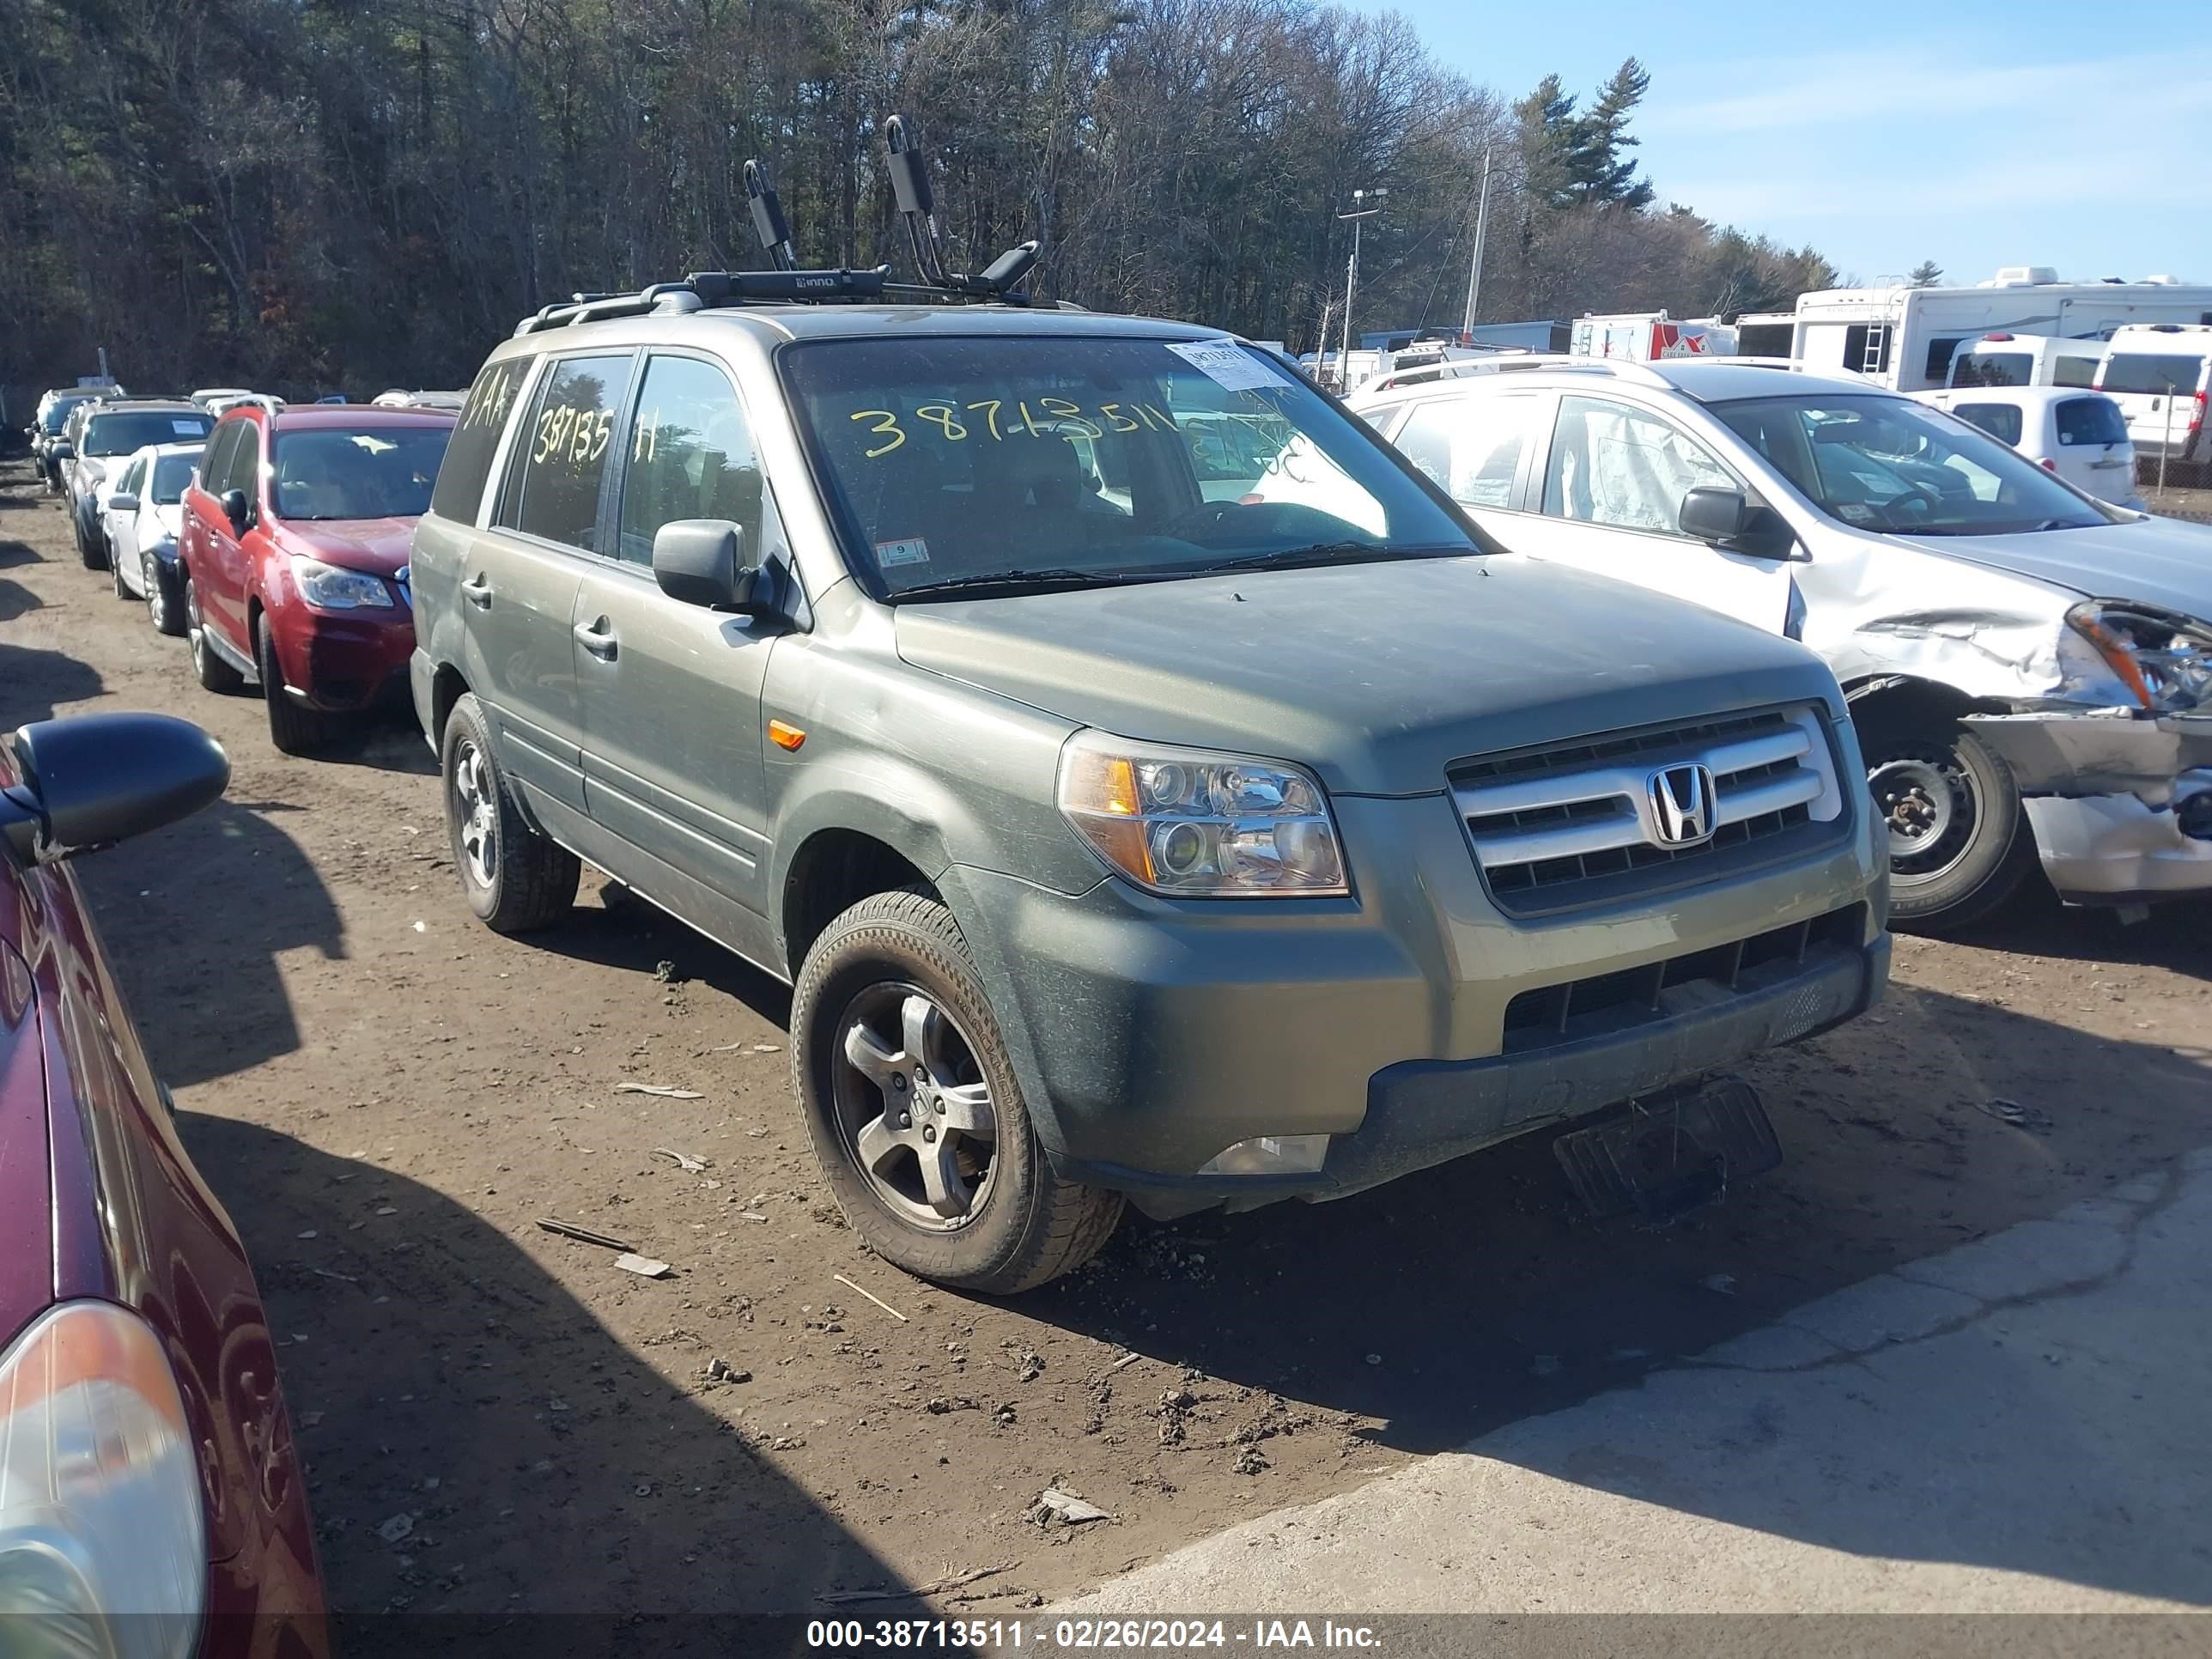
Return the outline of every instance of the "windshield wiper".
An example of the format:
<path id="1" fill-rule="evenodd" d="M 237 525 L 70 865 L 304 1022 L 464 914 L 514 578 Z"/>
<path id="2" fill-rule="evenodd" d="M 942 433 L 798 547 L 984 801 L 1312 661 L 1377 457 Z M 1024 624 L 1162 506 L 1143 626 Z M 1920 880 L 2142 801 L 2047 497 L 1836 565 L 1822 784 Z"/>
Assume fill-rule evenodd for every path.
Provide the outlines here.
<path id="1" fill-rule="evenodd" d="M 1383 544 L 1340 540 L 1239 556 L 1194 568 L 1194 574 L 1273 568 L 1287 568 L 1329 563 L 1358 556 L 1387 558 L 1471 555 L 1481 550 L 1471 545 L 1463 549 L 1437 546 L 1395 547 Z"/>
<path id="2" fill-rule="evenodd" d="M 960 592 L 974 595 L 1029 590 L 1043 591 L 1153 579 L 1150 574 L 1139 574 L 1069 568 L 1054 568 L 1032 570 L 1021 569 L 965 575 L 893 590 L 888 597 L 893 601 Z"/>

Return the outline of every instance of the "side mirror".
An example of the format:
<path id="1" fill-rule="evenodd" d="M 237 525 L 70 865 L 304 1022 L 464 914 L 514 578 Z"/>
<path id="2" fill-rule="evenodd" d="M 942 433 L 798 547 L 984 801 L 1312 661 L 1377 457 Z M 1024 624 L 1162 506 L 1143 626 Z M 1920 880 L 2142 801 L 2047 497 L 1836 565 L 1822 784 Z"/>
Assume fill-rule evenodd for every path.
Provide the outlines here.
<path id="1" fill-rule="evenodd" d="M 719 611 L 743 611 L 750 605 L 758 571 L 749 561 L 743 528 L 728 520 L 690 520 L 664 523 L 654 536 L 651 565 L 658 585 L 666 595 L 683 602 Z"/>
<path id="2" fill-rule="evenodd" d="M 48 444 L 47 453 L 49 459 L 58 460 L 67 460 L 74 458 L 75 453 L 73 445 L 65 440 L 58 439 Z"/>
<path id="3" fill-rule="evenodd" d="M 252 515 L 251 502 L 246 492 L 239 488 L 225 491 L 220 499 L 220 504 L 234 532 L 241 535 L 250 526 Z"/>
<path id="4" fill-rule="evenodd" d="M 120 513 L 135 513 L 139 509 L 140 502 L 139 498 L 136 494 L 129 492 L 119 492 L 108 497 L 106 504 L 109 509 Z"/>
<path id="5" fill-rule="evenodd" d="M 1748 501 L 1741 491 L 1730 488 L 1699 487 L 1690 489 L 1681 500 L 1677 523 L 1682 533 L 1710 543 L 1725 544 L 1741 535 L 1751 517 Z"/>
<path id="6" fill-rule="evenodd" d="M 230 767 L 223 750 L 196 725 L 168 715 L 135 713 L 93 714 L 37 722 L 17 728 L 12 745 L 21 781 L 0 791 L 0 832 L 24 862 L 50 863 L 181 820 L 219 798 L 228 783 Z"/>

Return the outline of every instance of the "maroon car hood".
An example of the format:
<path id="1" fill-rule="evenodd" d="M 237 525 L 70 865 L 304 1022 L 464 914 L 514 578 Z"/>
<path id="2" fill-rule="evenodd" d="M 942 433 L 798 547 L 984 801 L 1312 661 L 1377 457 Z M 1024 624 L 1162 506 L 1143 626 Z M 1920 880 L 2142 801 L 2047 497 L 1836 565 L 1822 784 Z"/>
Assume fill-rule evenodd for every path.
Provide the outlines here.
<path id="1" fill-rule="evenodd" d="M 48 1115 L 42 1042 L 30 970 L 5 938 L 5 918 L 0 918 L 0 1349 L 54 1299 Z"/>
<path id="2" fill-rule="evenodd" d="M 390 577 L 408 563 L 416 518 L 395 517 L 374 520 L 312 521 L 285 520 L 283 526 L 287 550 L 344 568 Z"/>

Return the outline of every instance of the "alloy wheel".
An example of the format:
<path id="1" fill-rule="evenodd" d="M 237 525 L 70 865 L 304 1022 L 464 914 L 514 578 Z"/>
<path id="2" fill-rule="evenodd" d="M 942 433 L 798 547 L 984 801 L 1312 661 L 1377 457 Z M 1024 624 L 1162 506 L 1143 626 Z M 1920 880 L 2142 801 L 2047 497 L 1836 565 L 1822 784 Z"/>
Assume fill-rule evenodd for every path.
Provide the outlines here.
<path id="1" fill-rule="evenodd" d="M 470 880 L 479 889 L 489 890 L 497 878 L 500 853 L 497 816 L 497 793 L 488 761 L 472 740 L 464 738 L 455 745 L 451 800 L 458 841 Z"/>
<path id="2" fill-rule="evenodd" d="M 861 1174 L 878 1198 L 899 1217 L 927 1231 L 952 1231 L 972 1222 L 989 1200 L 998 1134 L 997 1117 L 971 1042 L 955 1018 L 932 995 L 912 983 L 886 981 L 866 988 L 851 1000 L 838 1022 L 839 1042 L 831 1063 L 838 1127 Z"/>

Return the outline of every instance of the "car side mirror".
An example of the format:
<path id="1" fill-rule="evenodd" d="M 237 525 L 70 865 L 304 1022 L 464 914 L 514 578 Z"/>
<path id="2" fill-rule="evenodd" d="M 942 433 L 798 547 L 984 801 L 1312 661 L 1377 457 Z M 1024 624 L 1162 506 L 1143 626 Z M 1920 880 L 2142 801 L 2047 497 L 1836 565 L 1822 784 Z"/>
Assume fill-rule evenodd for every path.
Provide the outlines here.
<path id="1" fill-rule="evenodd" d="M 241 534 L 250 526 L 252 507 L 246 494 L 242 489 L 234 489 L 225 492 L 220 498 L 220 504 L 234 532 Z"/>
<path id="2" fill-rule="evenodd" d="M 47 452 L 50 459 L 66 460 L 75 458 L 74 445 L 64 440 L 56 440 L 49 445 Z"/>
<path id="3" fill-rule="evenodd" d="M 759 571 L 750 561 L 743 528 L 732 521 L 714 520 L 684 520 L 663 524 L 653 537 L 651 567 L 660 591 L 680 601 L 717 611 L 743 611 L 750 607 Z"/>
<path id="4" fill-rule="evenodd" d="M 1744 492 L 1732 488 L 1698 487 L 1686 491 L 1679 507 L 1678 524 L 1682 533 L 1710 543 L 1727 544 L 1741 534 L 1750 520 L 1751 510 Z"/>
<path id="5" fill-rule="evenodd" d="M 140 506 L 139 497 L 133 492 L 119 492 L 109 497 L 106 505 L 112 510 L 120 513 L 136 513 Z"/>
<path id="6" fill-rule="evenodd" d="M 18 727 L 12 743 L 20 782 L 0 790 L 0 830 L 18 858 L 27 863 L 50 863 L 179 821 L 217 799 L 228 784 L 230 767 L 223 750 L 195 724 L 169 715 L 120 712 L 46 720 Z"/>

